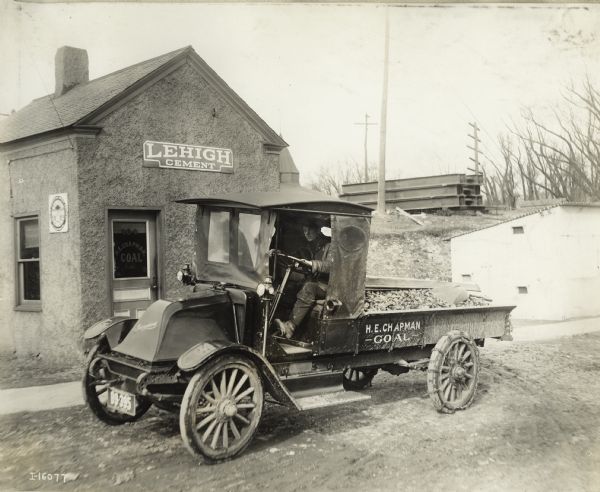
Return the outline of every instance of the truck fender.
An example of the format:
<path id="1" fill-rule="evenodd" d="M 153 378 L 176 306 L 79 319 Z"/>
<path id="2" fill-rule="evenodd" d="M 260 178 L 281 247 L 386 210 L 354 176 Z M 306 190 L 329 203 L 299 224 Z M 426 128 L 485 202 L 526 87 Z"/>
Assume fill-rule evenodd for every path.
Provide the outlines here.
<path id="1" fill-rule="evenodd" d="M 271 364 L 257 351 L 247 346 L 226 340 L 214 340 L 200 343 L 192 347 L 182 354 L 177 361 L 178 367 L 185 372 L 195 372 L 202 366 L 219 356 L 226 354 L 235 354 L 244 356 L 253 361 L 256 365 L 260 373 L 267 390 L 279 403 L 294 408 L 299 409 L 293 397 L 287 389 L 281 382 Z"/>
<path id="2" fill-rule="evenodd" d="M 87 329 L 84 333 L 83 337 L 85 341 L 94 339 L 104 334 L 111 348 L 112 348 L 121 342 L 138 320 L 134 318 L 122 317 L 113 317 L 96 323 Z"/>

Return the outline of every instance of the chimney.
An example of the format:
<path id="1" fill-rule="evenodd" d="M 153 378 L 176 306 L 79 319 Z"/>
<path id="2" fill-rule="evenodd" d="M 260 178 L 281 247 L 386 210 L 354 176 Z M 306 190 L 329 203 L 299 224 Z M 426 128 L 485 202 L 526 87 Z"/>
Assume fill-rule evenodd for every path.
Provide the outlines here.
<path id="1" fill-rule="evenodd" d="M 59 97 L 78 84 L 89 82 L 88 57 L 86 50 L 67 46 L 63 46 L 57 50 L 55 58 L 55 80 L 56 84 L 55 93 L 55 97 Z"/>

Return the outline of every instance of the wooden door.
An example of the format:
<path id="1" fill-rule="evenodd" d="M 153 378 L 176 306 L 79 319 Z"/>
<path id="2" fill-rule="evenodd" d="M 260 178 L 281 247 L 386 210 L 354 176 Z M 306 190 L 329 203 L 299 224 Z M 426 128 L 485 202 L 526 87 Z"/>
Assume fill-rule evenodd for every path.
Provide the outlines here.
<path id="1" fill-rule="evenodd" d="M 139 318 L 150 304 L 158 298 L 158 264 L 156 214 L 152 212 L 121 211 L 109 213 L 111 241 L 110 261 L 112 274 L 111 285 L 113 316 L 126 316 L 134 318 Z"/>

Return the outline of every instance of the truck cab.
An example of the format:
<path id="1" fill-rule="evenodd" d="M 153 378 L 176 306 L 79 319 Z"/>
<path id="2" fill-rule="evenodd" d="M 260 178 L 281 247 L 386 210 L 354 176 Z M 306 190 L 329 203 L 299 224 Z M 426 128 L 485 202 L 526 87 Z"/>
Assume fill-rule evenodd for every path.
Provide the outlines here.
<path id="1" fill-rule="evenodd" d="M 263 307 L 254 303 L 251 316 L 244 317 L 245 324 L 240 328 L 240 340 L 258 350 L 269 359 L 286 357 L 276 346 L 281 343 L 311 350 L 312 355 L 319 355 L 319 340 L 324 337 L 321 332 L 337 320 L 355 319 L 363 313 L 365 280 L 371 209 L 298 188 L 292 193 L 260 193 L 184 200 L 198 206 L 196 222 L 196 248 L 191 270 L 195 291 L 208 283 L 221 283 L 241 290 L 254 301 L 261 297 Z M 292 339 L 285 341 L 275 334 L 272 325 L 273 319 L 288 317 L 300 287 L 310 274 L 299 260 L 306 243 L 301 228 L 308 220 L 319 223 L 329 236 L 332 265 L 326 286 L 326 297 L 317 302 Z M 263 316 L 265 302 L 269 305 L 267 318 Z"/>

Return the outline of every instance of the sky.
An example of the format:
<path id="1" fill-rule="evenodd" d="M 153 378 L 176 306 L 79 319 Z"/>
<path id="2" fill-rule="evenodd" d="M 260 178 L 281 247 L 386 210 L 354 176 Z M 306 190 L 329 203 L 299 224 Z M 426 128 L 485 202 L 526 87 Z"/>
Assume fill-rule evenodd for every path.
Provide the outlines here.
<path id="1" fill-rule="evenodd" d="M 383 76 L 385 7 L 381 5 L 257 4 L 117 4 L 113 3 L 53 4 L 18 3 L 0 0 L 0 114 L 21 108 L 35 98 L 54 92 L 54 55 L 59 46 L 68 45 L 87 49 L 92 79 L 155 56 L 189 45 L 288 143 L 304 184 L 310 181 L 321 168 L 364 162 L 364 127 L 359 124 L 368 112 L 371 122 L 380 123 Z M 465 171 L 472 166 L 468 122 L 478 122 L 484 159 L 499 160 L 497 138 L 511 123 L 520 121 L 522 108 L 527 107 L 549 120 L 569 84 L 579 84 L 587 75 L 595 84 L 600 77 L 600 5 L 518 5 L 395 6 L 389 8 L 390 39 L 386 169 L 387 178 L 411 177 Z M 380 125 L 369 126 L 368 156 L 374 166 L 379 158 Z"/>

